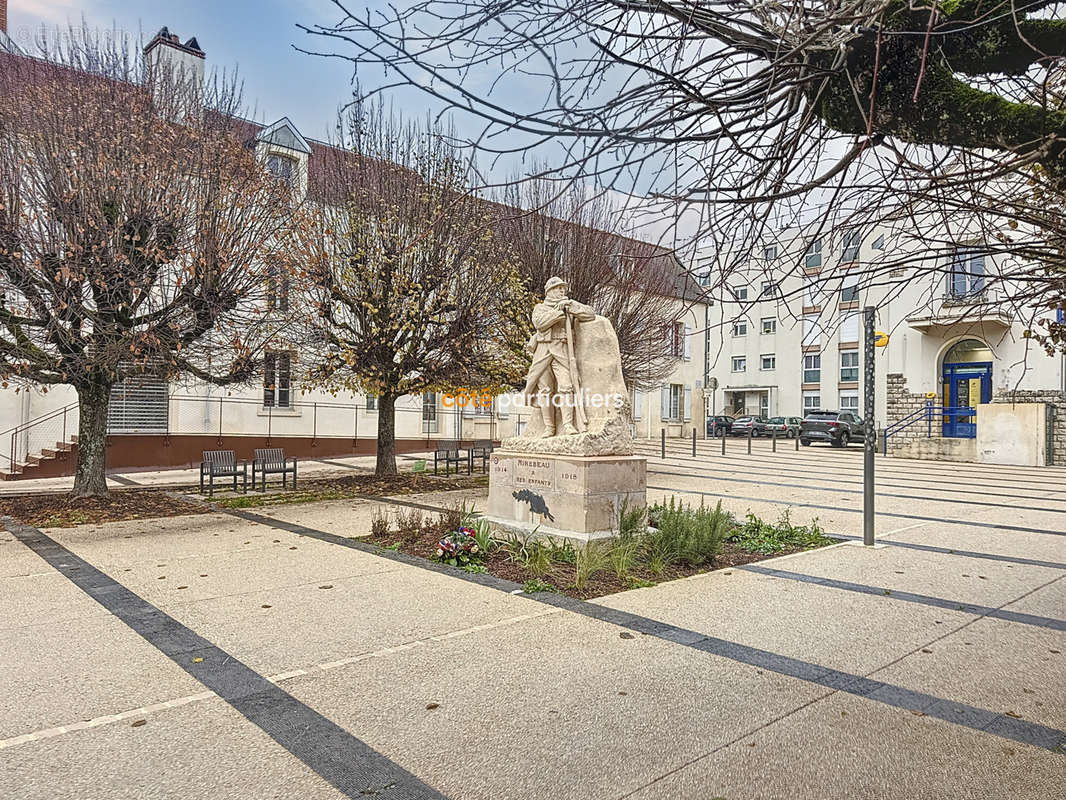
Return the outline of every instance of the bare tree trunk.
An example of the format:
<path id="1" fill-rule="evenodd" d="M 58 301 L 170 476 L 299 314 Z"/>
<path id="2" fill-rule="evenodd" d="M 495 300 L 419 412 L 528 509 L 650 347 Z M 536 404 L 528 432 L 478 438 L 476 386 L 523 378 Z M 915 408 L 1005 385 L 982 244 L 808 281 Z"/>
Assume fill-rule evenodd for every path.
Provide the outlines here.
<path id="1" fill-rule="evenodd" d="M 108 413 L 111 385 L 107 383 L 93 383 L 77 387 L 79 406 L 79 421 L 76 474 L 72 497 L 99 497 L 108 495 L 106 479 L 106 442 Z"/>
<path id="2" fill-rule="evenodd" d="M 395 406 L 396 396 L 390 393 L 383 393 L 379 395 L 378 412 L 377 457 L 375 474 L 380 475 L 397 474 L 395 447 Z"/>

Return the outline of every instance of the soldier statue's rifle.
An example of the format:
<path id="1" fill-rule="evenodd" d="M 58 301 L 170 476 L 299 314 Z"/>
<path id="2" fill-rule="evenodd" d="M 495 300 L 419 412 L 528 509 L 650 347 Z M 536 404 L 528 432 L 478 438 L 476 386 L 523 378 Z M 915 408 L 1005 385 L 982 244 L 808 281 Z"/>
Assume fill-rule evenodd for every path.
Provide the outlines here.
<path id="1" fill-rule="evenodd" d="M 564 309 L 568 359 L 572 386 L 574 394 L 575 416 L 576 426 L 579 432 L 587 431 L 587 420 L 583 403 L 583 395 L 580 385 L 580 379 L 574 352 L 572 319 L 568 307 Z"/>

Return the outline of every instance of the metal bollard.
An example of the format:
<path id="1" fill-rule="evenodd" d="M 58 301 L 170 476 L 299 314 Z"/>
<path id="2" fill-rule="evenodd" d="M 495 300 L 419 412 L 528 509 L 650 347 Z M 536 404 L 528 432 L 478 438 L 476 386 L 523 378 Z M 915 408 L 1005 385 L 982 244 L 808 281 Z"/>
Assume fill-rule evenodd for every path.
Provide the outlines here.
<path id="1" fill-rule="evenodd" d="M 800 437 L 798 432 L 797 432 L 794 438 L 795 438 L 795 450 L 798 452 L 800 449 Z"/>
<path id="2" fill-rule="evenodd" d="M 776 443 L 777 437 L 776 428 L 772 432 L 772 453 L 777 451 Z"/>
<path id="3" fill-rule="evenodd" d="M 695 427 L 693 427 L 692 434 L 692 457 L 695 458 L 696 456 L 696 451 L 697 431 Z"/>
<path id="4" fill-rule="evenodd" d="M 747 454 L 751 455 L 752 449 L 752 444 L 753 432 L 754 428 L 753 425 L 748 429 L 747 446 Z"/>
<path id="5" fill-rule="evenodd" d="M 721 434 L 721 452 L 723 456 L 726 454 L 726 444 L 727 432 L 723 430 Z"/>
<path id="6" fill-rule="evenodd" d="M 666 433 L 664 427 L 661 431 L 661 457 L 664 461 L 666 457 Z"/>

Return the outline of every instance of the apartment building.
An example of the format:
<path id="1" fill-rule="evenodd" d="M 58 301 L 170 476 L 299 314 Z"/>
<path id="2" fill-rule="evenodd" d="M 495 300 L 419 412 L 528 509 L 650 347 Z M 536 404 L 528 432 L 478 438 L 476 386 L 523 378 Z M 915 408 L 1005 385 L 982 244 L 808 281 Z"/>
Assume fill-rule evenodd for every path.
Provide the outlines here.
<path id="1" fill-rule="evenodd" d="M 888 334 L 887 346 L 875 348 L 875 423 L 879 431 L 917 414 L 926 406 L 965 409 L 1000 400 L 1041 401 L 1061 408 L 1051 434 L 1066 457 L 1063 358 L 1048 356 L 1024 334 L 1031 323 L 1004 301 L 1017 264 L 974 250 L 975 230 L 964 220 L 946 224 L 935 232 L 873 226 L 865 230 L 833 231 L 819 225 L 779 231 L 746 259 L 723 259 L 720 252 L 704 249 L 696 254 L 695 272 L 715 302 L 709 307 L 710 333 L 706 365 L 707 380 L 718 388 L 708 394 L 707 412 L 792 416 L 816 409 L 864 410 L 862 363 L 863 307 L 876 306 L 876 330 Z M 935 425 L 922 424 L 921 438 L 949 440 L 932 449 L 931 456 L 948 453 L 976 435 L 976 413 L 938 414 Z M 916 428 L 889 442 L 896 450 L 919 435 Z M 926 254 L 927 241 L 959 243 Z M 720 265 L 728 260 L 732 268 L 723 272 Z"/>

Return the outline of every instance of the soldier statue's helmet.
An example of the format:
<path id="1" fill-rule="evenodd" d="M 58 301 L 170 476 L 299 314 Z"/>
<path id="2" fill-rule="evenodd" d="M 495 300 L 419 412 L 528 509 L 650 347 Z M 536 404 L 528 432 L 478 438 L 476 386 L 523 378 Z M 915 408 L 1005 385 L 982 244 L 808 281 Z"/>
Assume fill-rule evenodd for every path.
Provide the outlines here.
<path id="1" fill-rule="evenodd" d="M 568 282 L 562 278 L 556 276 L 549 278 L 545 285 L 545 293 L 559 286 L 568 286 Z"/>

